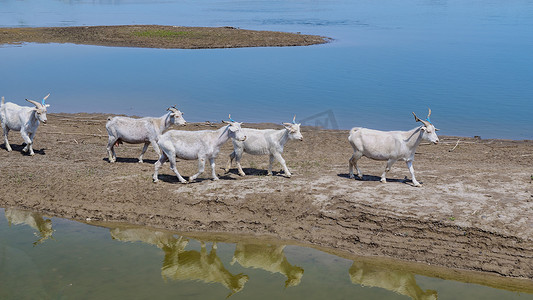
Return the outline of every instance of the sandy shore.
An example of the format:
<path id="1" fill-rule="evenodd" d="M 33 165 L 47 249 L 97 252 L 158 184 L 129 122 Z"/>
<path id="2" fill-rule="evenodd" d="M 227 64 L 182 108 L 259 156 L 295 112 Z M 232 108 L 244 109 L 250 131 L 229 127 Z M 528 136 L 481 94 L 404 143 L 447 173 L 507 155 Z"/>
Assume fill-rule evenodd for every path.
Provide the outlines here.
<path id="1" fill-rule="evenodd" d="M 0 184 L 2 191 L 0 206 L 34 210 L 48 215 L 83 220 L 116 221 L 186 232 L 220 232 L 262 236 L 330 248 L 355 255 L 387 257 L 434 266 L 485 272 L 509 277 L 533 279 L 533 184 L 532 179 L 533 141 L 484 140 L 467 138 L 442 137 L 439 145 L 422 144 L 416 153 L 415 170 L 422 187 L 416 188 L 402 179 L 409 174 L 404 163 L 398 162 L 388 175 L 389 183 L 383 184 L 378 181 L 385 163 L 363 158 L 360 162 L 365 177 L 363 181 L 348 178 L 348 161 L 352 152 L 345 129 L 336 131 L 303 128 L 304 141 L 287 143 L 284 156 L 293 174 L 293 178 L 285 178 L 277 172 L 271 177 L 265 176 L 269 157 L 244 155 L 243 166 L 249 175 L 241 178 L 233 168 L 228 175 L 220 168 L 225 166 L 232 146 L 230 141 L 224 146 L 217 160 L 217 172 L 221 180 L 214 182 L 209 179 L 209 168 L 194 184 L 180 184 L 166 163 L 161 170 L 159 184 L 152 183 L 153 164 L 157 157 L 151 147 L 145 156 L 145 164 L 136 163 L 142 145 L 122 145 L 117 149 L 118 163 L 111 164 L 107 161 L 105 121 L 108 115 L 94 114 L 49 114 L 49 124 L 40 127 L 35 140 L 35 157 L 21 154 L 22 140 L 18 132 L 9 133 L 13 151 L 9 154 L 2 144 L 0 151 Z M 179 161 L 177 167 L 186 179 L 196 171 L 196 161 Z M 216 128 L 203 124 L 191 124 L 179 129 L 194 130 Z M 278 125 L 260 124 L 245 124 L 249 127 L 268 128 Z"/>
<path id="2" fill-rule="evenodd" d="M 0 44 L 18 44 L 26 42 L 37 43 L 66 43 L 120 47 L 165 48 L 174 49 L 198 49 L 221 48 L 260 47 L 303 46 L 326 43 L 329 39 L 321 36 L 282 32 L 246 30 L 228 26 L 222 27 L 194 27 L 147 25 L 123 25 L 121 26 L 90 26 L 19 28 L 0 28 Z"/>

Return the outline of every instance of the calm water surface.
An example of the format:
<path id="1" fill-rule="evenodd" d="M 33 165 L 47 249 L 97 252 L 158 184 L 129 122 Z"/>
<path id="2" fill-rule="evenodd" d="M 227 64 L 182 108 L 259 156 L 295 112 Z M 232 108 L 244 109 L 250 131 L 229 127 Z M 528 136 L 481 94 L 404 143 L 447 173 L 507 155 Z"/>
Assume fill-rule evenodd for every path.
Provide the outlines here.
<path id="1" fill-rule="evenodd" d="M 58 218 L 48 218 L 36 213 L 11 209 L 0 209 L 0 299 L 224 299 L 229 295 L 234 299 L 437 299 L 533 299 L 533 294 L 422 276 L 398 269 L 388 269 L 370 262 L 354 261 L 308 248 L 255 242 L 215 243 L 208 240 L 201 241 L 171 233 L 144 228 L 123 226 L 115 228 L 98 227 Z"/>
<path id="2" fill-rule="evenodd" d="M 487 138 L 533 139 L 531 120 L 533 109 L 533 0 L 494 0 L 484 1 L 462 0 L 408 0 L 404 1 L 336 0 L 241 1 L 235 0 L 169 1 L 72 1 L 40 0 L 26 1 L 4 0 L 0 2 L 0 26 L 64 26 L 130 24 L 154 24 L 200 26 L 232 26 L 249 29 L 285 31 L 324 35 L 335 39 L 331 44 L 307 47 L 199 50 L 168 50 L 47 44 L 43 45 L 3 46 L 0 50 L 0 93 L 9 100 L 22 103 L 24 98 L 39 99 L 51 91 L 50 112 L 99 112 L 138 115 L 160 115 L 170 104 L 179 104 L 189 121 L 221 120 L 231 113 L 234 119 L 247 122 L 287 122 L 294 114 L 307 125 L 320 124 L 327 128 L 362 126 L 385 130 L 408 129 L 415 127 L 411 111 L 423 116 L 431 106 L 433 112 L 432 119 L 442 135 L 479 136 Z"/>

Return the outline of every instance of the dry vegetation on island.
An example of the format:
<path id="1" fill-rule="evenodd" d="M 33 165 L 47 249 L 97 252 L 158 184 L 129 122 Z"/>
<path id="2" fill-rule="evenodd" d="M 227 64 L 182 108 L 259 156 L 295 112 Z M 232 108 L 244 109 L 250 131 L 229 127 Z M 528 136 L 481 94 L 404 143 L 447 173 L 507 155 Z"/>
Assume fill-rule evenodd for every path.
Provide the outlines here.
<path id="1" fill-rule="evenodd" d="M 328 38 L 320 36 L 281 32 L 245 30 L 232 27 L 193 27 L 146 25 L 124 25 L 122 26 L 96 26 L 62 27 L 14 28 L 0 28 L 0 44 L 39 43 L 68 43 L 90 45 L 125 47 L 196 49 L 218 48 L 264 47 L 302 46 L 326 43 Z"/>

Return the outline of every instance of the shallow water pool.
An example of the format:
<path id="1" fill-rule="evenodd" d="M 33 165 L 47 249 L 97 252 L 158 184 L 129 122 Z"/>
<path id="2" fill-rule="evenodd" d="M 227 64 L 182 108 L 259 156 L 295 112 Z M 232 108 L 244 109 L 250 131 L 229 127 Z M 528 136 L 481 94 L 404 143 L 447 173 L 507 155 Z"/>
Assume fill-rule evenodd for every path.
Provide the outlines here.
<path id="1" fill-rule="evenodd" d="M 283 244 L 275 241 L 225 239 L 204 236 L 195 238 L 148 228 L 120 225 L 101 227 L 58 218 L 48 218 L 36 213 L 12 209 L 0 209 L 0 299 L 224 299 L 229 296 L 233 299 L 410 299 L 513 299 L 533 299 L 533 288 L 523 281 L 493 284 L 494 280 L 475 279 L 471 282 L 484 282 L 497 288 L 423 276 L 401 267 L 375 259 L 363 258 L 348 259 L 311 248 Z"/>

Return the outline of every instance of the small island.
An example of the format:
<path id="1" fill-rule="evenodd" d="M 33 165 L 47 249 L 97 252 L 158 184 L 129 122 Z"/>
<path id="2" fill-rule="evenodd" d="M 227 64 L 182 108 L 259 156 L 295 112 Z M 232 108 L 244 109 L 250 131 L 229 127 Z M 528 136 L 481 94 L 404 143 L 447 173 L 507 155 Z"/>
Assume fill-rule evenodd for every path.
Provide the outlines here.
<path id="1" fill-rule="evenodd" d="M 132 47 L 178 49 L 202 49 L 225 48 L 303 46 L 327 43 L 329 39 L 322 36 L 270 31 L 262 31 L 246 30 L 228 26 L 222 27 L 193 27 L 146 25 L 124 25 L 122 26 L 94 26 L 60 27 L 16 28 L 0 28 L 0 44 L 41 43 L 65 43 L 119 47 Z"/>

